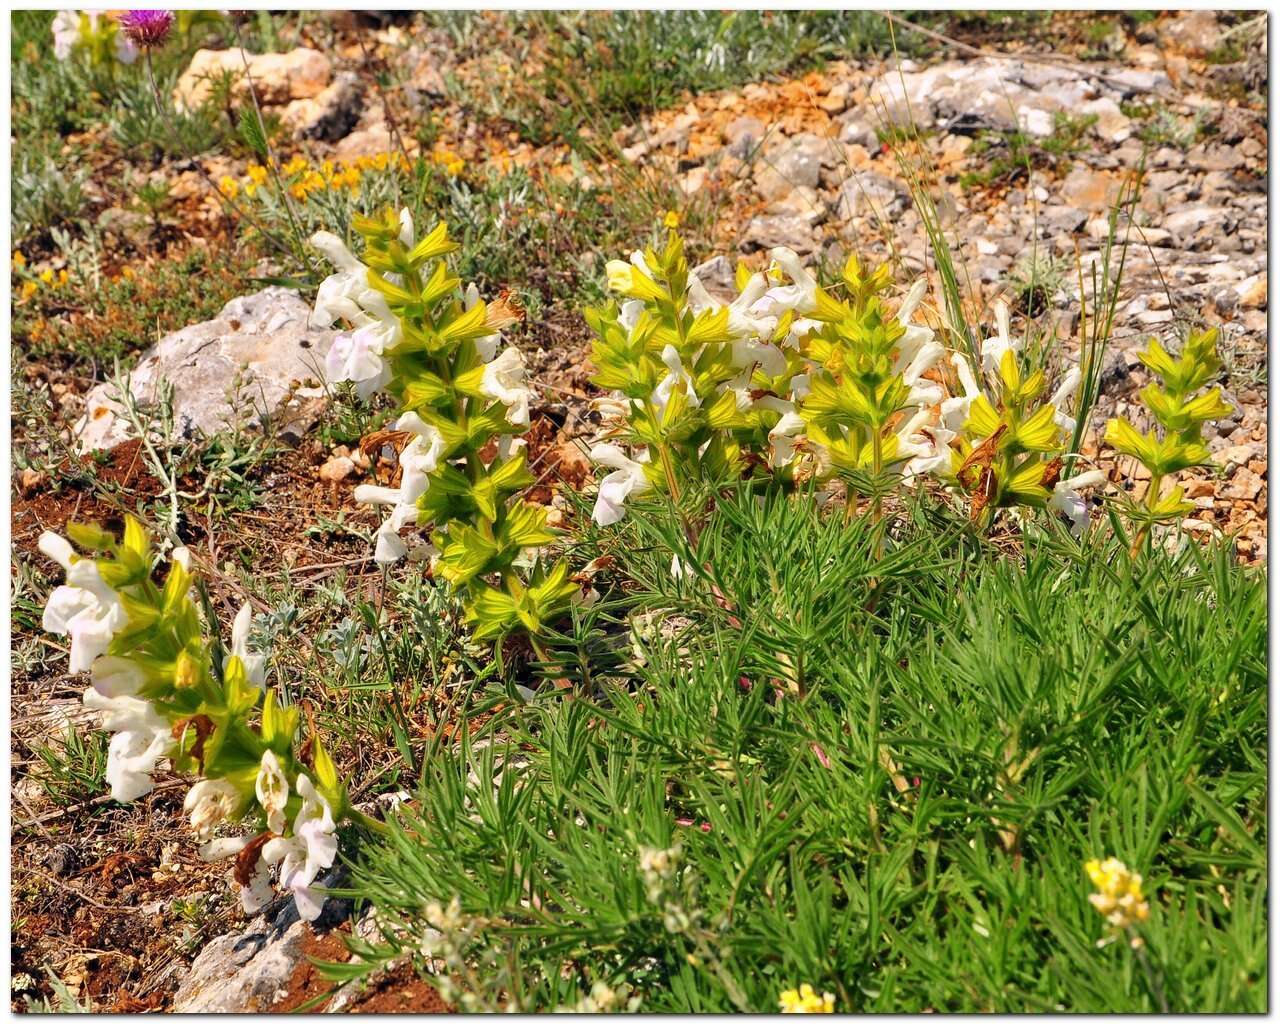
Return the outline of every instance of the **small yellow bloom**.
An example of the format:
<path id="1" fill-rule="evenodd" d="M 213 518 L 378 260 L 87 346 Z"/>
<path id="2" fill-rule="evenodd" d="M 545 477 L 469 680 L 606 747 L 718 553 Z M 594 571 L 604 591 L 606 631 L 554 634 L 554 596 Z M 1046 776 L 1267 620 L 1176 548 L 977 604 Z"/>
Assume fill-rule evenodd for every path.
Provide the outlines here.
<path id="1" fill-rule="evenodd" d="M 785 1014 L 808 1013 L 834 1013 L 835 996 L 830 993 L 824 993 L 820 997 L 809 983 L 803 983 L 798 990 L 787 990 L 781 993 L 779 999 L 779 1010 Z"/>
<path id="2" fill-rule="evenodd" d="M 449 175 L 454 176 L 460 175 L 465 168 L 465 164 L 463 160 L 459 158 L 448 162 L 445 166 L 446 171 Z"/>
<path id="3" fill-rule="evenodd" d="M 34 281 L 27 280 L 22 283 L 21 290 L 21 298 L 26 301 L 33 296 L 37 290 L 37 286 Z"/>
<path id="4" fill-rule="evenodd" d="M 255 163 L 248 166 L 247 171 L 248 176 L 253 184 L 260 185 L 266 182 L 268 175 L 267 169 L 261 165 Z"/>
<path id="5" fill-rule="evenodd" d="M 301 201 L 307 199 L 308 190 L 306 186 L 303 182 L 294 183 L 290 188 L 290 192 L 293 197 Z"/>
<path id="6" fill-rule="evenodd" d="M 59 287 L 66 284 L 68 280 L 68 270 L 63 269 L 58 272 L 58 277 L 57 282 Z"/>
<path id="7" fill-rule="evenodd" d="M 258 182 L 250 181 L 245 184 L 244 189 L 246 196 L 251 197 L 255 195 L 258 188 Z"/>
<path id="8" fill-rule="evenodd" d="M 40 281 L 46 285 L 52 285 L 54 281 L 54 273 L 52 269 L 47 268 L 38 275 Z"/>
<path id="9" fill-rule="evenodd" d="M 1085 864 L 1085 870 L 1097 892 L 1090 895 L 1089 900 L 1114 928 L 1123 930 L 1146 921 L 1150 914 L 1149 904 L 1143 897 L 1142 888 L 1143 876 L 1130 870 L 1125 863 L 1112 856 L 1103 861 L 1091 860 Z"/>
<path id="10" fill-rule="evenodd" d="M 384 152 L 376 155 L 373 159 L 373 165 L 375 169 L 380 171 L 386 169 L 388 165 L 388 154 Z"/>
<path id="11" fill-rule="evenodd" d="M 664 226 L 669 229 L 674 230 L 678 228 L 681 222 L 679 214 L 673 210 L 668 210 L 665 215 L 663 221 Z"/>
<path id="12" fill-rule="evenodd" d="M 12 257 L 12 262 L 15 267 L 20 269 L 26 266 L 26 258 L 20 250 L 15 250 Z"/>
<path id="13" fill-rule="evenodd" d="M 129 265 L 122 268 L 120 276 L 131 281 L 136 278 L 136 273 Z"/>
<path id="14" fill-rule="evenodd" d="M 235 198 L 238 193 L 239 189 L 237 182 L 229 176 L 223 175 L 219 181 L 218 186 L 220 192 L 226 197 L 230 199 Z"/>
<path id="15" fill-rule="evenodd" d="M 300 173 L 308 167 L 308 161 L 300 155 L 295 155 L 283 168 L 283 174 L 290 176 Z"/>

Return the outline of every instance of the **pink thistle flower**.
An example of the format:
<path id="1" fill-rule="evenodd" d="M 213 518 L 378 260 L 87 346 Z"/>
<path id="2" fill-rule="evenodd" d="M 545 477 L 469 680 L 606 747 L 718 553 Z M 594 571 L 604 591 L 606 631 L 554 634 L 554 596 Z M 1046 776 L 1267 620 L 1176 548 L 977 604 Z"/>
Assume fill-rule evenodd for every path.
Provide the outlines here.
<path id="1" fill-rule="evenodd" d="M 119 23 L 124 34 L 141 48 L 148 49 L 158 48 L 166 41 L 172 29 L 174 16 L 170 10 L 129 10 L 119 16 Z"/>

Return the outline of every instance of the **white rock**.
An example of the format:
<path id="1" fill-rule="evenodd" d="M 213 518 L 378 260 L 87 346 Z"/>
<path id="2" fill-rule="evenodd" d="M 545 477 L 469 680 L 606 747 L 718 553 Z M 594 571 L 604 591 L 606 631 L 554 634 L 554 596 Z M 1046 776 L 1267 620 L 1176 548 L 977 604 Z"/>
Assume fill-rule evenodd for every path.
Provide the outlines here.
<path id="1" fill-rule="evenodd" d="M 281 287 L 270 287 L 258 293 L 231 300 L 216 318 L 170 333 L 141 356 L 129 379 L 129 390 L 140 403 L 155 402 L 159 382 L 166 381 L 173 385 L 174 424 L 181 437 L 212 434 L 240 422 L 257 423 L 263 415 L 277 415 L 290 391 L 296 399 L 315 399 L 324 393 L 319 388 L 292 388 L 293 381 L 322 380 L 324 359 L 337 331 L 311 329 L 307 322 L 312 307 L 295 292 Z M 114 385 L 109 382 L 95 387 L 86 397 L 86 412 L 73 428 L 82 451 L 109 448 L 133 436 Z M 240 384 L 239 394 L 229 394 L 238 375 Z"/>

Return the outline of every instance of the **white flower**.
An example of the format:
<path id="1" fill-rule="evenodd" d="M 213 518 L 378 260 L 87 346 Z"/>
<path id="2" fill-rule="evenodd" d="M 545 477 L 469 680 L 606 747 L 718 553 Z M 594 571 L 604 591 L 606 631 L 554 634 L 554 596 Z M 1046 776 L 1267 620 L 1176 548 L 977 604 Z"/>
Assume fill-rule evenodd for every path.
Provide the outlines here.
<path id="1" fill-rule="evenodd" d="M 60 60 L 67 60 L 71 55 L 74 48 L 80 41 L 80 15 L 78 11 L 68 10 L 60 10 L 56 14 L 51 27 L 54 40 L 54 53 L 56 58 Z"/>
<path id="2" fill-rule="evenodd" d="M 379 321 L 389 330 L 398 330 L 398 323 L 382 295 L 369 284 L 369 268 L 358 260 L 337 236 L 327 231 L 321 231 L 311 236 L 310 243 L 318 249 L 339 271 L 324 280 L 319 287 L 314 308 L 310 318 L 313 327 L 330 328 L 338 319 L 345 319 L 360 328 Z"/>
<path id="3" fill-rule="evenodd" d="M 353 332 L 341 332 L 333 340 L 325 359 L 325 375 L 330 382 L 349 381 L 353 383 L 357 394 L 365 400 L 388 385 L 392 376 L 390 365 L 382 357 L 390 333 L 382 323 L 365 325 Z"/>
<path id="4" fill-rule="evenodd" d="M 1088 525 L 1089 519 L 1087 501 L 1078 493 L 1085 488 L 1099 486 L 1105 482 L 1105 474 L 1098 469 L 1077 474 L 1068 479 L 1061 480 L 1055 485 L 1054 492 L 1050 497 L 1048 503 L 1049 508 L 1067 517 L 1071 522 L 1071 528 L 1073 535 L 1079 536 Z"/>
<path id="5" fill-rule="evenodd" d="M 256 914 L 271 900 L 273 893 L 270 881 L 269 865 L 260 857 L 254 866 L 249 886 L 240 886 L 240 894 L 243 911 L 247 914 Z M 247 847 L 254 837 L 245 837 L 216 839 L 204 844 L 199 850 L 199 856 L 206 862 L 213 862 L 237 855 Z"/>
<path id="6" fill-rule="evenodd" d="M 266 812 L 268 830 L 282 835 L 286 826 L 285 809 L 289 796 L 290 788 L 288 780 L 281 767 L 277 756 L 271 749 L 263 753 L 255 782 L 255 793 L 259 803 Z"/>
<path id="7" fill-rule="evenodd" d="M 315 789 L 306 774 L 299 774 L 296 789 L 304 801 L 293 823 L 294 836 L 286 838 L 274 838 L 263 846 L 263 859 L 268 865 L 281 862 L 280 881 L 282 886 L 291 889 L 301 918 L 311 922 L 319 916 L 324 899 L 323 891 L 312 885 L 318 874 L 332 865 L 337 853 L 336 827 L 329 804 Z"/>
<path id="8" fill-rule="evenodd" d="M 361 485 L 355 488 L 353 496 L 357 502 L 388 506 L 392 509 L 376 534 L 375 560 L 380 564 L 392 564 L 405 556 L 409 550 L 398 533 L 403 527 L 417 523 L 419 514 L 417 500 L 429 488 L 429 475 L 437 469 L 445 447 L 443 435 L 414 412 L 402 414 L 396 424 L 396 430 L 409 430 L 417 436 L 400 452 L 401 480 L 399 488 L 370 485 Z"/>
<path id="9" fill-rule="evenodd" d="M 524 428 L 529 427 L 529 404 L 532 392 L 525 382 L 526 370 L 522 354 L 515 347 L 508 347 L 496 358 L 486 363 L 479 389 L 487 397 L 501 402 L 508 407 L 506 418 L 511 425 Z"/>
<path id="10" fill-rule="evenodd" d="M 233 624 L 232 633 L 232 652 L 240 661 L 244 668 L 246 677 L 251 684 L 259 688 L 264 688 L 266 674 L 266 656 L 251 654 L 248 647 L 248 638 L 252 620 L 252 609 L 247 601 L 238 612 Z"/>
<path id="11" fill-rule="evenodd" d="M 645 309 L 645 304 L 643 300 L 633 299 L 623 302 L 619 310 L 618 323 L 630 334 L 638 323 L 641 315 Z"/>
<path id="12" fill-rule="evenodd" d="M 90 669 L 93 688 L 104 697 L 134 696 L 146 682 L 147 677 L 138 665 L 130 659 L 108 655 L 103 655 L 94 661 Z"/>
<path id="13" fill-rule="evenodd" d="M 502 339 L 500 334 L 496 333 L 475 339 L 474 344 L 478 355 L 481 362 L 487 363 L 492 360 Z M 478 287 L 473 282 L 468 284 L 463 296 L 465 309 L 470 311 L 480 300 Z"/>
<path id="14" fill-rule="evenodd" d="M 617 445 L 601 444 L 593 447 L 589 454 L 593 461 L 614 469 L 600 481 L 597 498 L 592 515 L 593 520 L 600 526 L 614 525 L 625 516 L 625 502 L 629 496 L 646 492 L 652 487 L 644 471 L 642 463 L 628 458 Z"/>
<path id="15" fill-rule="evenodd" d="M 1050 402 L 1055 408 L 1055 421 L 1066 434 L 1073 435 L 1076 427 L 1076 419 L 1063 411 L 1063 407 L 1068 400 L 1074 396 L 1078 389 L 1081 379 L 1081 372 L 1079 367 L 1072 367 L 1068 372 L 1059 386 L 1050 398 Z"/>
<path id="16" fill-rule="evenodd" d="M 983 369 L 987 372 L 998 372 L 1002 359 L 1007 351 L 1020 352 L 1025 339 L 1010 337 L 1010 309 L 1002 299 L 995 302 L 995 312 L 997 323 L 997 335 L 981 341 L 981 354 Z"/>
<path id="17" fill-rule="evenodd" d="M 799 256 L 791 248 L 777 247 L 770 251 L 771 261 L 791 279 L 792 285 L 772 288 L 753 306 L 753 312 L 779 317 L 788 310 L 798 314 L 806 314 L 816 307 L 817 280 L 804 266 Z"/>
<path id="18" fill-rule="evenodd" d="M 108 697 L 91 688 L 85 691 L 83 701 L 86 707 L 102 712 L 102 729 L 116 733 L 109 745 L 106 778 L 110 786 L 112 798 L 124 804 L 151 791 L 154 785 L 151 775 L 159 759 L 167 754 L 173 742 L 170 726 L 147 701 L 128 695 Z"/>
<path id="19" fill-rule="evenodd" d="M 903 476 L 904 483 L 913 484 L 915 478 L 930 474 L 945 474 L 950 470 L 951 454 L 950 442 L 956 437 L 956 433 L 941 425 L 927 425 L 932 415 L 930 409 L 923 409 L 904 425 L 898 433 L 898 455 L 910 455 Z"/>
<path id="20" fill-rule="evenodd" d="M 661 358 L 669 372 L 655 388 L 650 400 L 660 414 L 670 400 L 678 384 L 683 382 L 687 400 L 690 407 L 697 408 L 701 403 L 694 390 L 693 381 L 681 362 L 678 350 L 672 345 L 668 344 L 662 349 Z"/>
<path id="21" fill-rule="evenodd" d="M 202 779 L 189 790 L 184 802 L 184 809 L 190 817 L 191 825 L 198 838 L 206 839 L 215 827 L 231 818 L 244 803 L 244 798 L 239 789 L 226 779 Z"/>
<path id="22" fill-rule="evenodd" d="M 964 389 L 964 395 L 945 399 L 941 405 L 941 414 L 942 426 L 953 433 L 960 431 L 968 418 L 972 403 L 981 393 L 967 359 L 959 353 L 952 353 L 952 363 Z"/>
<path id="23" fill-rule="evenodd" d="M 41 535 L 38 544 L 40 551 L 64 567 L 67 582 L 51 593 L 43 615 L 42 624 L 45 631 L 71 637 L 69 671 L 75 673 L 87 670 L 96 658 L 105 652 L 116 632 L 125 627 L 128 617 L 114 590 L 103 581 L 93 560 L 76 556 L 69 542 L 55 534 L 47 532 Z"/>

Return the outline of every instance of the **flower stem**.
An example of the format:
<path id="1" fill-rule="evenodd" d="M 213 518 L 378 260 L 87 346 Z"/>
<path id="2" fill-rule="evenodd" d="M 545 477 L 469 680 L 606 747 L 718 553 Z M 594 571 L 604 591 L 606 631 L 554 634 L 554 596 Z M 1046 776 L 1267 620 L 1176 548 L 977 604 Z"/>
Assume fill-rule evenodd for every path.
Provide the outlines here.
<path id="1" fill-rule="evenodd" d="M 282 252 L 291 258 L 297 255 L 274 234 L 266 229 L 259 221 L 222 192 L 196 156 L 187 151 L 187 156 L 199 174 L 222 204 L 255 227 L 262 236 Z M 180 148 L 185 149 L 173 123 L 168 118 L 168 112 L 156 79 L 150 50 L 146 49 L 144 55 L 149 83 L 158 114 L 174 140 Z"/>

